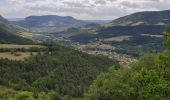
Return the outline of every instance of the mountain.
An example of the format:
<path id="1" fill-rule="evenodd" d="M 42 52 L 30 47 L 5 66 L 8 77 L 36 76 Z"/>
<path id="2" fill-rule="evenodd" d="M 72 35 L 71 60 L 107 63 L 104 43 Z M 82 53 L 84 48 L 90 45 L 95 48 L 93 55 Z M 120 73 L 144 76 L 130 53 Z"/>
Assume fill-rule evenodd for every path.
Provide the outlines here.
<path id="1" fill-rule="evenodd" d="M 99 37 L 99 38 L 110 37 L 120 35 L 136 35 L 145 34 L 160 35 L 164 32 L 165 28 L 165 26 L 170 24 L 170 10 L 165 10 L 167 11 L 152 11 L 140 12 L 136 13 L 116 19 L 109 23 L 100 25 L 98 24 L 93 24 L 87 25 L 83 27 L 77 28 L 73 28 L 66 31 L 56 33 L 52 33 L 52 34 L 69 37 L 74 37 L 73 42 L 74 40 L 74 39 L 79 40 L 81 41 L 76 41 L 74 42 L 78 42 L 82 41 L 87 42 L 92 38 L 93 39 Z M 81 40 L 79 36 L 83 36 L 81 37 L 85 39 L 82 39 Z M 86 39 L 87 37 L 88 39 L 88 40 Z M 84 41 L 84 40 L 86 40 L 88 41 Z"/>
<path id="2" fill-rule="evenodd" d="M 40 32 L 54 32 L 58 31 L 57 32 L 66 30 L 70 28 L 77 27 L 79 27 L 87 24 L 88 23 L 80 20 L 78 20 L 70 16 L 65 16 L 65 17 L 53 15 L 46 15 L 44 16 L 30 16 L 21 21 L 14 21 L 10 22 L 12 23 L 19 26 L 30 29 L 33 31 Z"/>
<path id="3" fill-rule="evenodd" d="M 115 26 L 120 25 L 127 25 L 125 26 L 130 25 L 134 26 L 139 25 L 169 25 L 170 23 L 170 10 L 166 10 L 164 11 L 152 11 L 140 12 L 136 13 L 126 16 L 119 18 L 113 21 L 112 22 L 111 24 Z"/>
<path id="4" fill-rule="evenodd" d="M 24 18 L 7 18 L 8 21 L 19 21 L 24 20 Z"/>
<path id="5" fill-rule="evenodd" d="M 17 32 L 17 28 L 16 28 L 9 24 L 8 20 L 7 20 L 1 16 L 0 17 L 0 43 L 17 43 L 22 44 L 31 43 L 32 41 L 28 39 L 26 39 L 24 38 L 19 36 Z"/>
<path id="6" fill-rule="evenodd" d="M 113 20 L 82 20 L 91 24 L 106 24 L 111 22 Z"/>

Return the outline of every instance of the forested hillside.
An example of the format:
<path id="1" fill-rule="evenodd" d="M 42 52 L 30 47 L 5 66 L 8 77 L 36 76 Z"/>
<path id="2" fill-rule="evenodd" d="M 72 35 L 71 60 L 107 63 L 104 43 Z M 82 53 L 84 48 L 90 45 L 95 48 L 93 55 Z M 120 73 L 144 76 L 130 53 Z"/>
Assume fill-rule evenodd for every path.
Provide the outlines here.
<path id="1" fill-rule="evenodd" d="M 28 39 L 23 38 L 16 34 L 18 33 L 16 31 L 14 27 L 13 29 L 13 27 L 6 24 L 0 24 L 0 43 L 14 43 L 23 44 L 27 44 L 32 43 L 32 41 Z"/>
<path id="2" fill-rule="evenodd" d="M 35 100 L 32 98 L 38 98 L 38 100 L 60 100 L 55 98 L 78 98 L 83 97 L 83 95 L 87 90 L 89 86 L 96 77 L 100 72 L 106 72 L 109 67 L 112 67 L 117 66 L 118 68 L 117 62 L 114 61 L 102 56 L 93 56 L 86 54 L 67 48 L 66 48 L 59 46 L 47 46 L 46 50 L 42 49 L 35 49 L 32 51 L 39 51 L 39 55 L 28 58 L 24 61 L 16 61 L 4 59 L 1 59 L 0 62 L 0 97 L 5 99 L 6 100 L 10 99 L 11 100 Z M 26 99 L 21 99 L 23 98 L 28 98 Z M 17 52 L 17 49 L 14 51 Z M 42 99 L 42 98 L 46 98 L 47 99 Z M 49 98 L 53 98 L 54 95 L 54 99 Z"/>

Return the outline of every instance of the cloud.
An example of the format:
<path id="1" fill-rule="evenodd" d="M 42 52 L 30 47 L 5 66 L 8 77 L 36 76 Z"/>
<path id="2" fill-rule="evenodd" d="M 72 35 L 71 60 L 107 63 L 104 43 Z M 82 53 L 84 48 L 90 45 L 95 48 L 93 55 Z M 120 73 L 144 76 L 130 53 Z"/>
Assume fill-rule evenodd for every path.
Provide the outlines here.
<path id="1" fill-rule="evenodd" d="M 113 19 L 121 16 L 140 11 L 155 10 L 165 10 L 170 8 L 170 1 L 168 0 L 3 0 L 6 1 L 8 4 L 8 6 L 4 7 L 0 7 L 0 11 L 3 15 L 12 17 L 23 17 L 31 15 L 43 15 L 50 14 L 67 16 L 71 15 L 72 16 L 81 19 Z"/>

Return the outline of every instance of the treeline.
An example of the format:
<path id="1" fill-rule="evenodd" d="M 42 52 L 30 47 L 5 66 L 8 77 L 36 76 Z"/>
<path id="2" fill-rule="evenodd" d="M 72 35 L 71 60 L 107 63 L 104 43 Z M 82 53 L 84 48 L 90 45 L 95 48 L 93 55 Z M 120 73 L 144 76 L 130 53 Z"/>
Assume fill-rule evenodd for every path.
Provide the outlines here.
<path id="1" fill-rule="evenodd" d="M 45 48 L 41 47 L 32 47 L 28 48 L 0 48 L 0 52 L 44 52 L 48 50 L 48 48 L 43 47 Z"/>
<path id="2" fill-rule="evenodd" d="M 14 61 L 6 59 L 1 59 L 0 62 L 0 85 L 7 87 L 13 90 L 13 92 L 0 95 L 1 97 L 6 99 L 13 98 L 13 100 L 18 97 L 18 95 L 22 97 L 27 97 L 27 96 L 31 98 L 37 99 L 39 95 L 47 95 L 45 96 L 51 95 L 51 90 L 53 95 L 58 95 L 62 98 L 68 95 L 69 97 L 74 98 L 78 98 L 83 97 L 83 95 L 87 90 L 89 86 L 92 82 L 97 76 L 100 72 L 104 72 L 107 71 L 108 67 L 114 66 L 118 66 L 117 62 L 111 60 L 106 57 L 100 56 L 94 56 L 83 53 L 73 50 L 69 48 L 58 46 L 48 45 L 45 52 L 48 52 L 41 55 L 35 56 L 25 60 L 26 61 Z M 30 99 L 15 99 L 18 100 L 32 100 Z M 59 100 L 57 99 L 49 99 L 50 100 Z M 48 100 L 48 99 L 44 99 L 44 100 Z"/>

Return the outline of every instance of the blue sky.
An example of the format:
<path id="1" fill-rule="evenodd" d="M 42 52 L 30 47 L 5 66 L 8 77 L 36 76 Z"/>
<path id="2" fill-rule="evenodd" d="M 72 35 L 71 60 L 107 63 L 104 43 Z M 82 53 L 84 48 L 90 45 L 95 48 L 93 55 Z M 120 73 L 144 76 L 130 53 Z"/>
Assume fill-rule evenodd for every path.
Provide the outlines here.
<path id="1" fill-rule="evenodd" d="M 101 20 L 110 20 L 126 15 L 136 12 L 145 11 L 151 11 L 166 10 L 170 10 L 170 0 L 0 0 L 0 15 L 1 15 L 7 18 L 23 18 L 32 15 L 53 15 L 68 16 L 72 16 L 79 19 L 88 19 L 96 20 L 94 19 Z"/>

